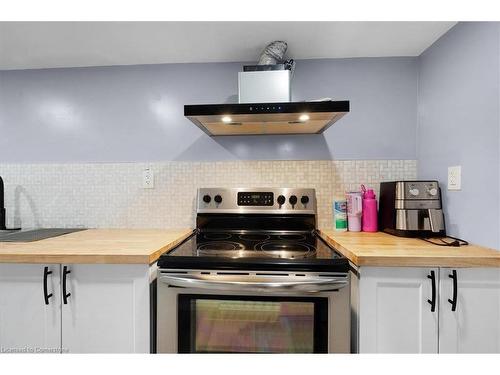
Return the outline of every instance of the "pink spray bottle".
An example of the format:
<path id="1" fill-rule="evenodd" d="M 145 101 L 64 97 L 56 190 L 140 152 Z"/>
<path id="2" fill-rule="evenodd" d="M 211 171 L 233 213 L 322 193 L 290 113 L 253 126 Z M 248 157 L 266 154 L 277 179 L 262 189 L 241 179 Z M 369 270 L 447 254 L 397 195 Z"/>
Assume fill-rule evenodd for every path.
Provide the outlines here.
<path id="1" fill-rule="evenodd" d="M 377 232 L 378 228 L 377 219 L 377 203 L 375 194 L 373 189 L 367 189 L 364 185 L 360 185 L 363 193 L 362 200 L 362 231 L 367 232 Z"/>

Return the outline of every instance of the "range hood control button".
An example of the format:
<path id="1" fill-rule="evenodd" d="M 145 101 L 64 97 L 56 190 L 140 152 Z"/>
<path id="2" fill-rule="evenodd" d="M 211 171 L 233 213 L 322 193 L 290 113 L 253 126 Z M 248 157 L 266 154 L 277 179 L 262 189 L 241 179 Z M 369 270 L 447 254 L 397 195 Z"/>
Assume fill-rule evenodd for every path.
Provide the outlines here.
<path id="1" fill-rule="evenodd" d="M 214 201 L 218 204 L 220 204 L 222 201 L 222 197 L 220 195 L 216 195 L 214 198 Z"/>
<path id="2" fill-rule="evenodd" d="M 211 198 L 210 195 L 204 195 L 203 197 L 203 201 L 208 204 L 209 203 L 211 202 Z"/>
<path id="3" fill-rule="evenodd" d="M 297 196 L 293 195 L 291 197 L 290 195 L 289 201 L 292 206 L 294 206 L 297 202 Z"/>
<path id="4" fill-rule="evenodd" d="M 283 195 L 279 195 L 277 199 L 278 204 L 281 206 L 285 203 L 286 200 L 284 196 Z"/>
<path id="5" fill-rule="evenodd" d="M 309 197 L 307 196 L 302 196 L 301 199 L 301 203 L 305 205 L 309 202 Z"/>

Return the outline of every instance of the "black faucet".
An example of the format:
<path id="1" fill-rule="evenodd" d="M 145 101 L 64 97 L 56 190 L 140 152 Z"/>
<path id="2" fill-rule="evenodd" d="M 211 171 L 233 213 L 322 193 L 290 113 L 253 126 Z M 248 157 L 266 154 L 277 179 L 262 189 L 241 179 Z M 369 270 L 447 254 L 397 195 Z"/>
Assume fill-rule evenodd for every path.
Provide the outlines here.
<path id="1" fill-rule="evenodd" d="M 4 196 L 4 185 L 2 177 L 0 175 L 0 230 L 17 230 L 21 229 L 19 228 L 8 229 L 6 226 L 6 214 Z"/>
<path id="2" fill-rule="evenodd" d="M 0 175 L 0 230 L 6 230 L 6 218 L 4 200 L 4 186 L 2 177 Z"/>

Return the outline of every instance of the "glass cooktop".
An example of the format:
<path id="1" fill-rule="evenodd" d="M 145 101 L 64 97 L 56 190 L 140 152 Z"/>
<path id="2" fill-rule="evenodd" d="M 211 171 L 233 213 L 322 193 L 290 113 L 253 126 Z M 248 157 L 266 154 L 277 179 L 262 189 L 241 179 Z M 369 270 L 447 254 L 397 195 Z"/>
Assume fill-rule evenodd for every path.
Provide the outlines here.
<path id="1" fill-rule="evenodd" d="M 198 231 L 170 252 L 161 257 L 158 263 L 159 267 L 180 268 L 196 267 L 200 268 L 210 266 L 210 268 L 238 268 L 261 265 L 265 265 L 266 269 L 276 268 L 285 265 L 291 265 L 307 267 L 311 266 L 344 264 L 348 266 L 347 259 L 338 253 L 313 231 L 306 232 L 298 231 L 275 231 L 271 232 L 255 231 L 226 231 L 222 232 L 212 231 L 204 232 Z"/>

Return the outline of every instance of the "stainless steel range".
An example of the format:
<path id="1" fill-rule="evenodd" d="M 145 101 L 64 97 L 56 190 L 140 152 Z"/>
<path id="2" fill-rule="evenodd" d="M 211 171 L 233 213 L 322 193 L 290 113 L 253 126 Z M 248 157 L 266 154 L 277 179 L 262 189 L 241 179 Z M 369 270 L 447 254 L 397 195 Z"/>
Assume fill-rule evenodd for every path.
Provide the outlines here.
<path id="1" fill-rule="evenodd" d="M 350 333 L 349 268 L 348 261 L 320 238 L 316 229 L 316 199 L 314 189 L 239 188 L 235 189 L 206 188 L 198 190 L 196 228 L 192 236 L 158 260 L 157 351 L 163 353 L 232 353 L 348 353 L 350 345 Z"/>

